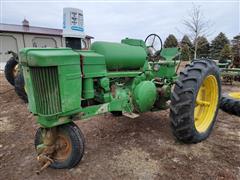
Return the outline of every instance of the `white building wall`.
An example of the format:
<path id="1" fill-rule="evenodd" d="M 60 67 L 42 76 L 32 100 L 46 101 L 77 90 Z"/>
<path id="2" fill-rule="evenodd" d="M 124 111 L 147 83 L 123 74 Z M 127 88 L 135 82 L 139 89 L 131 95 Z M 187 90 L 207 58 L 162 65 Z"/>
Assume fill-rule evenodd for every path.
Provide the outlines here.
<path id="1" fill-rule="evenodd" d="M 62 38 L 61 36 L 54 36 L 42 35 L 32 34 L 12 33 L 0 33 L 0 69 L 3 71 L 6 63 L 12 56 L 11 54 L 7 54 L 8 51 L 10 50 L 16 53 L 19 53 L 19 50 L 25 47 L 63 47 Z"/>

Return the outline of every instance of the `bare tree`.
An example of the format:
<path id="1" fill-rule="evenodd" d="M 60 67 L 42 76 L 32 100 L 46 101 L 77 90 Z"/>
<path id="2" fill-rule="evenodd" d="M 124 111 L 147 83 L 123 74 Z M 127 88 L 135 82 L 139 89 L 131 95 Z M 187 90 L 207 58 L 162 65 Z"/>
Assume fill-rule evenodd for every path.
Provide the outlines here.
<path id="1" fill-rule="evenodd" d="M 188 16 L 183 22 L 184 26 L 185 26 L 188 33 L 187 34 L 193 42 L 194 48 L 194 56 L 195 60 L 197 58 L 198 42 L 200 36 L 202 36 L 206 37 L 210 35 L 210 26 L 212 25 L 209 20 L 207 20 L 205 19 L 203 14 L 201 11 L 201 7 L 199 6 L 193 5 L 193 6 Z"/>

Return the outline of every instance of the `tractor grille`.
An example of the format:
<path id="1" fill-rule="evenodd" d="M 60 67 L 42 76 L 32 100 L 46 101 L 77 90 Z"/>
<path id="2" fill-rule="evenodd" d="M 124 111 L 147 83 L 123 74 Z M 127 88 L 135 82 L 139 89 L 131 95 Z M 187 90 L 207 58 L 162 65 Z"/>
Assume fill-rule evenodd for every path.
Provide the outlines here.
<path id="1" fill-rule="evenodd" d="M 55 114 L 61 112 L 60 90 L 59 88 L 58 73 L 57 67 L 31 67 L 30 70 L 32 80 L 34 95 L 36 107 L 37 112 L 44 115 L 50 115 Z"/>

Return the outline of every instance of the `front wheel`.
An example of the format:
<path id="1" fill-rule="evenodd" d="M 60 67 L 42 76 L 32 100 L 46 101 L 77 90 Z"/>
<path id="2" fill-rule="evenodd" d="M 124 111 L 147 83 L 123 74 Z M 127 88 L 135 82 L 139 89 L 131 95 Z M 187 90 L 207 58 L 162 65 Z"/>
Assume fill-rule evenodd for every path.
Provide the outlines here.
<path id="1" fill-rule="evenodd" d="M 171 125 L 174 136 L 179 140 L 186 143 L 196 143 L 201 141 L 207 138 L 210 134 L 212 130 L 215 123 L 221 96 L 221 85 L 219 69 L 213 61 L 205 59 L 204 60 L 194 60 L 191 64 L 187 65 L 184 71 L 180 72 L 179 78 L 176 82 L 171 98 L 170 113 Z"/>
<path id="2" fill-rule="evenodd" d="M 56 137 L 54 145 L 58 148 L 53 152 L 51 157 L 49 158 L 53 159 L 53 163 L 49 166 L 56 169 L 74 168 L 72 167 L 76 166 L 79 163 L 83 156 L 84 152 L 84 146 L 85 142 L 84 137 L 82 133 L 78 127 L 74 123 L 70 123 L 68 124 L 67 124 L 56 127 Z M 44 140 L 44 130 L 43 128 L 39 128 L 36 133 L 35 138 L 35 147 L 36 149 L 43 144 Z M 47 141 L 46 138 L 45 141 Z"/>
<path id="3" fill-rule="evenodd" d="M 25 90 L 25 85 L 24 78 L 22 73 L 19 73 L 15 78 L 15 91 L 20 98 L 26 103 L 28 103 L 28 99 L 27 94 Z"/>

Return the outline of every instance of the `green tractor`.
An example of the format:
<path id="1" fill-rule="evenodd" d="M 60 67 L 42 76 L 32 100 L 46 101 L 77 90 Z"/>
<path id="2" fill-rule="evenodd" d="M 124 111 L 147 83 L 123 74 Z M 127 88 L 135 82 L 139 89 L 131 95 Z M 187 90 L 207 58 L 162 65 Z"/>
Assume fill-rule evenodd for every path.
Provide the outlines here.
<path id="1" fill-rule="evenodd" d="M 125 38 L 120 43 L 100 42 L 94 42 L 89 50 L 74 50 L 67 48 L 50 48 L 46 49 L 34 48 L 26 48 L 21 50 L 20 55 L 20 61 L 23 71 L 26 91 L 28 95 L 29 109 L 36 117 L 37 121 L 40 126 L 36 133 L 35 140 L 35 145 L 38 156 L 38 160 L 42 165 L 41 170 L 49 166 L 53 168 L 71 168 L 77 165 L 83 156 L 84 152 L 84 138 L 79 128 L 73 122 L 77 120 L 81 120 L 101 114 L 109 112 L 115 115 L 123 115 L 131 118 L 135 118 L 147 111 L 159 111 L 170 107 L 170 123 L 174 136 L 179 140 L 185 143 L 197 143 L 207 138 L 210 134 L 215 123 L 221 96 L 221 86 L 219 70 L 213 61 L 206 59 L 194 60 L 189 64 L 185 68 L 178 76 L 176 71 L 180 63 L 178 59 L 179 52 L 178 48 L 168 48 L 162 49 L 162 40 L 155 34 L 150 34 L 145 41 L 141 40 Z"/>

